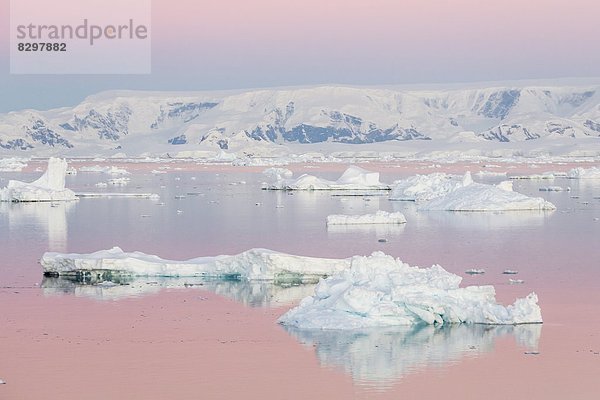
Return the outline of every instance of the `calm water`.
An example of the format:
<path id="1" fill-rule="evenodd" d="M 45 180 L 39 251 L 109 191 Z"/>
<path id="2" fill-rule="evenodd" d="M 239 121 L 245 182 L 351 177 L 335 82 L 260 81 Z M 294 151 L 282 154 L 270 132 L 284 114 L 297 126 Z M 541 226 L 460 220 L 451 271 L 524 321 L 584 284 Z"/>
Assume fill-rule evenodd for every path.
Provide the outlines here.
<path id="1" fill-rule="evenodd" d="M 68 186 L 77 192 L 146 192 L 160 194 L 160 200 L 125 198 L 92 198 L 69 204 L 0 204 L 0 378 L 9 383 L 0 387 L 0 398 L 92 398 L 363 398 L 432 397 L 444 391 L 455 398 L 595 398 L 600 385 L 595 377 L 600 371 L 600 264 L 600 181 L 515 181 L 515 191 L 547 198 L 559 207 L 555 212 L 471 213 L 417 212 L 412 202 L 389 202 L 386 196 L 341 196 L 326 192 L 276 192 L 260 190 L 262 168 L 243 168 L 190 166 L 159 175 L 150 174 L 154 166 L 125 166 L 135 171 L 128 187 L 100 189 L 93 185 L 110 177 L 87 172 L 68 178 Z M 545 325 L 532 327 L 458 327 L 439 329 L 427 327 L 346 332 L 312 332 L 288 330 L 274 323 L 279 315 L 313 291 L 311 286 L 280 287 L 262 283 L 147 279 L 116 286 L 82 284 L 61 279 L 43 279 L 38 261 L 45 250 L 86 253 L 115 246 L 179 260 L 206 255 L 233 254 L 257 247 L 310 256 L 341 257 L 384 251 L 414 265 L 427 266 L 436 263 L 464 277 L 464 284 L 495 284 L 500 301 L 507 303 L 534 291 L 539 294 Z M 404 226 L 344 227 L 326 228 L 325 216 L 335 213 L 370 213 L 379 210 L 404 212 L 409 222 Z M 384 182 L 419 172 L 415 166 L 378 165 Z M 295 172 L 305 171 L 335 180 L 344 166 L 296 166 Z M 571 186 L 572 192 L 538 192 L 539 186 Z M 32 179 L 40 173 L 0 173 L 1 178 Z M 469 268 L 485 268 L 486 275 L 471 277 L 463 273 Z M 516 277 L 500 274 L 506 268 L 520 271 Z M 509 285 L 508 277 L 523 279 L 525 284 Z"/>

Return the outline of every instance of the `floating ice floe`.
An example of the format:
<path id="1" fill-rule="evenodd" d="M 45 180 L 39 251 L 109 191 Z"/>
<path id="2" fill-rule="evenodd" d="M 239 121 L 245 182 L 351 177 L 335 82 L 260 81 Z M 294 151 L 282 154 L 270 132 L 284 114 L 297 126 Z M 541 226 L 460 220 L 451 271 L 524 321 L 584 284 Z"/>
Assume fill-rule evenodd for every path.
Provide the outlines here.
<path id="1" fill-rule="evenodd" d="M 264 249 L 254 249 L 232 256 L 224 255 L 212 257 L 202 257 L 184 261 L 165 260 L 153 255 L 149 255 L 139 252 L 127 253 L 116 247 L 110 250 L 99 251 L 91 254 L 75 254 L 45 253 L 41 260 L 45 274 L 73 276 L 88 274 L 104 276 L 124 275 L 137 276 L 188 277 L 198 276 L 202 277 L 231 278 L 247 280 L 288 280 L 304 282 L 315 282 L 320 278 L 348 268 L 350 264 L 350 259 L 325 259 L 290 255 Z"/>
<path id="2" fill-rule="evenodd" d="M 290 170 L 285 168 L 277 167 L 271 167 L 273 168 L 264 169 L 263 174 L 264 175 L 271 179 L 276 181 L 280 181 L 284 179 L 287 179 L 292 178 L 293 174 L 294 173 Z"/>
<path id="3" fill-rule="evenodd" d="M 122 177 L 118 178 L 113 178 L 108 180 L 107 183 L 114 186 L 125 186 L 129 184 L 130 180 L 130 178 L 125 177 Z"/>
<path id="4" fill-rule="evenodd" d="M 78 171 L 83 172 L 102 173 L 114 176 L 124 175 L 128 175 L 130 173 L 126 170 L 115 166 L 107 166 L 103 167 L 98 165 L 94 165 L 96 166 L 82 167 Z"/>
<path id="5" fill-rule="evenodd" d="M 427 268 L 412 267 L 380 252 L 375 252 L 369 257 L 356 256 L 351 259 L 350 267 L 329 278 L 320 281 L 313 296 L 305 298 L 298 307 L 291 309 L 278 320 L 282 324 L 304 329 L 353 329 L 380 326 L 461 323 L 492 324 L 511 324 L 542 323 L 542 318 L 537 296 L 533 292 L 525 298 L 517 299 L 514 304 L 507 306 L 499 305 L 495 299 L 495 290 L 493 286 L 472 286 L 460 288 L 461 277 L 448 272 L 438 265 Z"/>
<path id="6" fill-rule="evenodd" d="M 551 192 L 560 192 L 564 191 L 568 192 L 572 190 L 571 189 L 570 187 L 552 186 L 548 186 L 544 187 L 540 187 L 539 190 L 540 191 Z"/>
<path id="7" fill-rule="evenodd" d="M 588 169 L 583 168 L 579 167 L 571 170 L 567 173 L 567 177 L 571 179 L 600 179 L 600 168 L 596 167 L 592 167 Z"/>
<path id="8" fill-rule="evenodd" d="M 161 199 L 159 195 L 154 193 L 121 193 L 99 192 L 80 192 L 76 193 L 76 197 L 81 198 L 109 198 L 113 197 L 130 198 L 139 198 L 155 200 Z M 99 184 L 95 185 L 102 188 L 107 186 L 98 186 Z"/>
<path id="9" fill-rule="evenodd" d="M 473 275 L 478 275 L 485 274 L 485 270 L 483 269 L 469 269 L 465 271 L 466 274 Z"/>
<path id="10" fill-rule="evenodd" d="M 467 171 L 460 185 L 456 185 L 454 189 L 449 191 L 444 195 L 433 199 L 418 206 L 418 210 L 477 211 L 508 211 L 531 210 L 553 210 L 557 208 L 551 203 L 541 198 L 534 198 L 513 191 L 512 182 L 508 181 L 504 181 L 497 185 L 490 185 L 473 182 L 469 173 Z"/>
<path id="11" fill-rule="evenodd" d="M 69 201 L 77 199 L 74 192 L 65 188 L 65 178 L 67 167 L 67 163 L 65 160 L 56 158 L 49 158 L 46 172 L 37 180 L 30 183 L 14 180 L 10 180 L 6 188 L 0 189 L 0 201 L 23 202 Z"/>
<path id="12" fill-rule="evenodd" d="M 521 175 L 513 175 L 509 177 L 509 179 L 516 180 L 546 180 L 546 179 L 550 180 L 552 179 L 566 177 L 567 175 L 566 173 L 562 172 L 546 172 L 544 173 L 539 174 Z"/>
<path id="13" fill-rule="evenodd" d="M 451 175 L 443 173 L 434 173 L 426 175 L 418 175 L 394 182 L 389 200 L 406 201 L 423 201 L 432 199 L 448 193 L 453 190 L 458 186 L 462 185 L 462 177 L 455 175 Z"/>
<path id="14" fill-rule="evenodd" d="M 27 166 L 26 159 L 14 158 L 7 158 L 5 159 L 0 159 L 0 172 L 19 172 Z"/>
<path id="15" fill-rule="evenodd" d="M 339 179 L 335 181 L 331 181 L 307 174 L 304 174 L 295 179 L 280 179 L 275 183 L 266 185 L 263 189 L 274 190 L 390 190 L 390 186 L 379 181 L 379 173 L 368 171 L 356 166 L 349 166 Z"/>
<path id="16" fill-rule="evenodd" d="M 502 177 L 506 177 L 507 175 L 507 173 L 506 172 L 502 172 L 488 171 L 483 170 L 478 172 L 475 175 L 480 178 L 485 178 Z"/>
<path id="17" fill-rule="evenodd" d="M 327 218 L 327 225 L 344 225 L 367 224 L 402 224 L 406 223 L 406 217 L 400 212 L 396 212 L 392 213 L 384 211 L 378 211 L 374 214 L 354 215 L 329 215 Z"/>

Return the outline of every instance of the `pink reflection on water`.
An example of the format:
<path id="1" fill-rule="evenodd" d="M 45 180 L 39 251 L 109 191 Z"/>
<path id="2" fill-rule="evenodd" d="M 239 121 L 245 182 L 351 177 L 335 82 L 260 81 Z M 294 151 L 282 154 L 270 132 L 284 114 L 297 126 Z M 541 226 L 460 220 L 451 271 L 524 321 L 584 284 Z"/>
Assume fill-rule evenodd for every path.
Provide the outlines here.
<path id="1" fill-rule="evenodd" d="M 538 355 L 528 355 L 509 338 L 497 340 L 495 351 L 437 367 L 421 365 L 418 372 L 399 377 L 391 387 L 381 390 L 359 384 L 340 369 L 320 364 L 313 349 L 303 346 L 276 324 L 276 319 L 285 309 L 250 308 L 207 291 L 186 289 L 166 291 L 138 299 L 102 302 L 68 296 L 45 297 L 35 288 L 1 288 L 0 293 L 0 376 L 8 384 L 0 386 L 0 398 L 13 399 L 59 398 L 64 399 L 158 399 L 173 398 L 180 399 L 283 398 L 287 399 L 326 398 L 461 398 L 594 399 L 600 391 L 600 322 L 596 318 L 600 311 L 598 252 L 592 238 L 580 238 L 575 233 L 562 249 L 553 249 L 551 261 L 546 254 L 528 254 L 525 260 L 521 252 L 502 251 L 495 262 L 486 265 L 487 273 L 480 277 L 465 277 L 464 284 L 495 284 L 500 302 L 509 303 L 533 290 L 538 293 L 545 322 Z M 429 168 L 432 163 L 387 164 L 370 162 L 362 167 L 381 171 L 387 180 L 391 177 L 442 171 L 462 174 L 467 168 L 474 172 L 479 164 L 461 163 Z M 463 248 L 450 257 L 447 268 L 457 273 L 464 271 L 467 251 L 471 260 L 477 261 L 477 250 Z M 289 167 L 296 173 L 342 172 L 347 165 L 326 164 L 317 166 L 295 165 Z M 537 168 L 517 163 L 511 173 L 538 173 L 548 170 L 567 170 L 580 164 L 546 165 Z M 182 162 L 176 166 L 187 171 L 206 170 L 214 172 L 239 171 L 239 167 L 196 165 Z M 508 285 L 500 271 L 515 264 L 520 271 L 518 277 L 526 280 L 524 285 Z M 418 254 L 407 249 L 401 257 L 410 263 L 427 266 L 423 259 L 432 256 L 440 263 L 441 254 Z M 131 172 L 150 172 L 157 164 L 123 164 Z M 175 255 L 191 253 L 183 244 L 175 244 L 168 251 Z M 303 243 L 289 244 L 288 251 L 303 255 Z M 345 256 L 348 249 L 322 249 L 322 253 L 335 252 L 329 256 Z M 28 257 L 3 260 L 3 265 L 27 263 Z M 39 270 L 29 268 L 26 278 L 35 281 Z M 216 255 L 217 249 L 203 248 L 205 254 Z M 251 167 L 243 171 L 260 172 L 265 167 Z M 543 243 L 532 242 L 532 248 L 543 248 Z"/>

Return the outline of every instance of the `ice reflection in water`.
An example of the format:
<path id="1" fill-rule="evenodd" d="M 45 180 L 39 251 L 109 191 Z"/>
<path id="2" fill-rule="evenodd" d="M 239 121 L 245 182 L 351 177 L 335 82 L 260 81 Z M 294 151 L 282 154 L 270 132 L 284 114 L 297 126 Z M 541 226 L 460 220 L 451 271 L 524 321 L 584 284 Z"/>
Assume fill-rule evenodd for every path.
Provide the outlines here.
<path id="1" fill-rule="evenodd" d="M 48 248 L 50 251 L 63 252 L 67 250 L 67 239 L 68 235 L 67 222 L 67 215 L 77 202 L 53 202 L 25 203 L 0 203 L 0 212 L 8 214 L 9 231 L 21 231 L 24 226 L 29 226 L 34 230 L 40 230 L 45 233 L 48 239 Z"/>
<path id="2" fill-rule="evenodd" d="M 509 326 L 474 325 L 461 324 L 438 327 L 427 325 L 421 325 L 409 327 L 375 328 L 364 330 L 333 331 L 323 330 L 304 330 L 288 327 L 284 328 L 304 346 L 315 349 L 317 357 L 323 366 L 339 368 L 348 373 L 357 384 L 380 390 L 384 390 L 406 375 L 417 372 L 431 366 L 439 366 L 457 362 L 464 357 L 474 357 L 493 351 L 496 339 L 504 336 L 513 335 L 518 345 L 529 351 L 537 350 L 542 324 Z"/>
<path id="3" fill-rule="evenodd" d="M 90 298 L 98 300 L 118 300 L 135 297 L 139 297 L 156 294 L 165 289 L 187 289 L 196 288 L 213 292 L 221 296 L 229 298 L 251 307 L 276 307 L 294 304 L 313 293 L 315 285 L 281 285 L 268 282 L 254 282 L 235 280 L 224 280 L 193 278 L 147 278 L 113 277 L 112 279 L 98 282 L 88 278 L 84 279 L 77 279 L 44 277 L 41 285 L 45 296 L 64 294 Z"/>

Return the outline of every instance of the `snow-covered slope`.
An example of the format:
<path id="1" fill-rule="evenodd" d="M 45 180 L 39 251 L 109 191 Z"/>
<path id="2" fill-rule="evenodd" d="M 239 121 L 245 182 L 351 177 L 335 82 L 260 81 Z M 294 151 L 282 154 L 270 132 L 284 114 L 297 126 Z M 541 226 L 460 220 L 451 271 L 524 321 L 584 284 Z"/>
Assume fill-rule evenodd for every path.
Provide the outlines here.
<path id="1" fill-rule="evenodd" d="M 581 86 L 509 86 L 440 90 L 418 90 L 330 86 L 259 90 L 240 92 L 202 92 L 186 93 L 114 91 L 91 96 L 75 107 L 45 111 L 25 110 L 0 115 L 0 151 L 7 153 L 60 154 L 75 155 L 123 153 L 131 156 L 145 153 L 170 154 L 225 150 L 248 154 L 276 154 L 280 152 L 302 152 L 306 144 L 330 144 L 329 149 L 346 148 L 348 144 L 428 142 L 462 144 L 463 149 L 478 143 L 547 141 L 550 148 L 557 138 L 579 139 L 600 137 L 600 85 Z"/>

